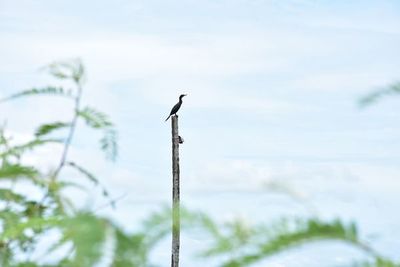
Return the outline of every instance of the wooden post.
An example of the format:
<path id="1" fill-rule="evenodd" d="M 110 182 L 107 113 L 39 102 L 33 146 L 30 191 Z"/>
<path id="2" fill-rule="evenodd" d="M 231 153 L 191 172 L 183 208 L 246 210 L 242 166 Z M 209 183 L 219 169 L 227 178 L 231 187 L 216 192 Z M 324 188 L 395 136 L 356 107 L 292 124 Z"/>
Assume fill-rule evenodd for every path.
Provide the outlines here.
<path id="1" fill-rule="evenodd" d="M 171 267 L 178 267 L 179 265 L 180 236 L 180 180 L 179 157 L 179 144 L 181 139 L 178 133 L 178 116 L 171 116 L 172 134 L 172 165 L 173 181 L 172 200 L 173 204 L 172 209 L 172 246 Z"/>

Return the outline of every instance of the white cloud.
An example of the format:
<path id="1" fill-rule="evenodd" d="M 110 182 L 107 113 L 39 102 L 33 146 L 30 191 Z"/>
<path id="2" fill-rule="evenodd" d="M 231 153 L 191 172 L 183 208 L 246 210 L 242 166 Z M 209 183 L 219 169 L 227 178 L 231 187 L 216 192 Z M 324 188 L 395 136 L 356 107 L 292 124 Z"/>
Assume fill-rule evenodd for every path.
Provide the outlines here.
<path id="1" fill-rule="evenodd" d="M 335 98 L 335 92 L 358 92 L 389 82 L 398 76 L 399 61 L 397 20 L 383 16 L 373 19 L 374 10 L 354 9 L 341 13 L 342 8 L 310 1 L 274 1 L 273 5 L 281 5 L 282 10 L 271 9 L 265 12 L 270 6 L 263 1 L 236 1 L 225 11 L 227 1 L 207 3 L 214 12 L 213 16 L 202 17 L 203 13 L 187 13 L 185 19 L 163 10 L 167 14 L 162 18 L 143 18 L 142 25 L 152 24 L 158 30 L 136 29 L 136 16 L 124 27 L 113 24 L 114 20 L 100 22 L 103 17 L 111 12 L 102 12 L 96 17 L 87 6 L 78 12 L 47 15 L 58 9 L 53 6 L 48 11 L 45 5 L 27 1 L 0 14 L 7 22 L 1 29 L 0 70 L 2 74 L 0 95 L 7 95 L 11 91 L 48 83 L 48 78 L 36 72 L 37 68 L 55 60 L 80 56 L 88 69 L 88 83 L 85 88 L 84 103 L 93 104 L 119 117 L 127 132 L 120 147 L 126 151 L 122 156 L 124 164 L 108 165 L 96 148 L 96 135 L 84 131 L 82 140 L 72 147 L 70 156 L 98 174 L 114 197 L 128 192 L 127 198 L 121 201 L 122 206 L 130 211 L 120 214 L 128 225 L 138 213 L 147 212 L 148 204 L 170 199 L 169 184 L 161 155 L 166 142 L 160 131 L 166 130 L 145 116 L 135 116 L 166 107 L 166 113 L 180 93 L 189 93 L 184 106 L 202 111 L 204 117 L 201 127 L 185 129 L 192 132 L 193 146 L 188 145 L 190 162 L 181 168 L 185 178 L 183 186 L 190 192 L 220 191 L 263 192 L 271 188 L 292 193 L 299 197 L 309 197 L 319 193 L 358 189 L 393 193 L 399 187 L 397 175 L 400 169 L 375 162 L 377 154 L 390 157 L 393 163 L 397 142 L 377 144 L 386 136 L 392 137 L 398 130 L 395 124 L 389 133 L 385 131 L 393 121 L 383 121 L 382 117 L 357 117 L 350 111 L 327 110 L 344 99 Z M 55 99 L 50 105 L 47 98 L 0 105 L 1 120 L 9 117 L 9 126 L 25 139 L 37 123 L 70 118 L 71 107 Z M 57 161 L 60 150 L 48 147 L 29 159 L 32 164 L 46 165 Z M 226 110 L 226 115 L 243 113 L 251 118 L 243 122 L 212 114 L 218 108 Z M 98 188 L 85 199 L 92 205 L 102 202 Z M 207 145 L 216 134 L 223 139 L 219 144 L 214 141 L 210 157 Z M 346 159 L 362 158 L 371 159 L 358 164 L 346 163 Z M 79 202 L 83 202 L 82 191 L 70 195 Z M 336 159 L 320 165 L 317 160 L 335 157 Z M 224 160 L 220 158 L 237 155 L 238 160 Z M 151 12 L 143 1 L 141 12 Z M 299 158 L 299 162 L 287 162 L 286 158 Z M 64 177 L 77 177 L 76 173 L 67 172 Z M 382 124 L 371 124 L 372 119 L 382 120 Z M 328 100 L 322 97 L 326 92 L 331 93 Z M 164 20 L 168 26 L 156 25 Z M 261 160 L 244 159 L 259 156 Z M 138 171 L 143 164 L 148 169 Z M 338 194 L 326 194 L 335 199 Z M 293 116 L 279 116 L 286 112 Z M 328 107 L 321 112 L 320 106 Z M 238 207 L 227 207 L 235 211 Z"/>
<path id="2" fill-rule="evenodd" d="M 400 187 L 399 174 L 398 169 L 390 165 L 382 164 L 376 164 L 368 166 L 362 163 L 341 163 L 333 161 L 324 163 L 309 162 L 309 163 L 288 161 L 290 162 L 275 162 L 247 160 L 217 160 L 219 161 L 206 163 L 195 173 L 190 173 L 186 179 L 187 186 L 192 190 L 241 191 L 258 191 L 269 190 L 288 193 L 295 197 L 303 198 L 307 198 L 315 194 L 331 192 L 332 193 L 341 190 L 348 192 L 355 189 L 355 187 L 373 192 L 386 192 L 395 193 L 394 188 Z"/>
<path id="3" fill-rule="evenodd" d="M 389 84 L 398 79 L 399 75 L 393 71 L 392 72 L 380 73 L 356 70 L 351 73 L 345 72 L 338 72 L 318 73 L 306 75 L 298 79 L 293 80 L 289 85 L 295 88 L 300 88 L 304 90 L 325 91 L 345 91 L 349 92 L 354 91 L 365 93 L 377 87 L 381 87 L 387 84 Z"/>

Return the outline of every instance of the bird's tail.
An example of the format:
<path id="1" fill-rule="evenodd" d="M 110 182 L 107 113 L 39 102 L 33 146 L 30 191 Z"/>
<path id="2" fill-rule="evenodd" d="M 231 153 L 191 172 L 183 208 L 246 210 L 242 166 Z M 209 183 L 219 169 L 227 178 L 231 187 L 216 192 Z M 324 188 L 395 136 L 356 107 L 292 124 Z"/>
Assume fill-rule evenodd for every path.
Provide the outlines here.
<path id="1" fill-rule="evenodd" d="M 169 115 L 165 121 L 167 121 L 170 117 L 172 115 Z"/>

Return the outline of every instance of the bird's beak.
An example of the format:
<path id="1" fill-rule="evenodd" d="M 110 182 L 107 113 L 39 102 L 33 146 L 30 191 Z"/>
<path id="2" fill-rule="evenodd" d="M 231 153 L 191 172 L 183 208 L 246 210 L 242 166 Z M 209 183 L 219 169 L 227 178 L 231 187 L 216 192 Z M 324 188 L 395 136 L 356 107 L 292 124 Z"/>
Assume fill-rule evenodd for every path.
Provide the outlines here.
<path id="1" fill-rule="evenodd" d="M 184 94 L 184 96 L 187 96 L 187 94 Z"/>

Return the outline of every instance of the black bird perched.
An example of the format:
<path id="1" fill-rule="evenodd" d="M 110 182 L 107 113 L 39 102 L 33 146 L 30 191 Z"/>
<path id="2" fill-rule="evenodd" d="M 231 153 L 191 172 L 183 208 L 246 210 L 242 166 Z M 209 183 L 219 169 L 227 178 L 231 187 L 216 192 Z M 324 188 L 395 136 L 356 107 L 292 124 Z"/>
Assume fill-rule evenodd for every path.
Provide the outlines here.
<path id="1" fill-rule="evenodd" d="M 185 95 L 186 97 L 186 94 L 182 94 L 181 96 L 180 94 L 179 101 L 172 109 L 170 113 L 170 114 L 165 121 L 166 121 L 171 117 L 169 116 L 175 115 L 176 115 L 176 114 L 180 108 L 182 104 L 182 99 Z"/>

